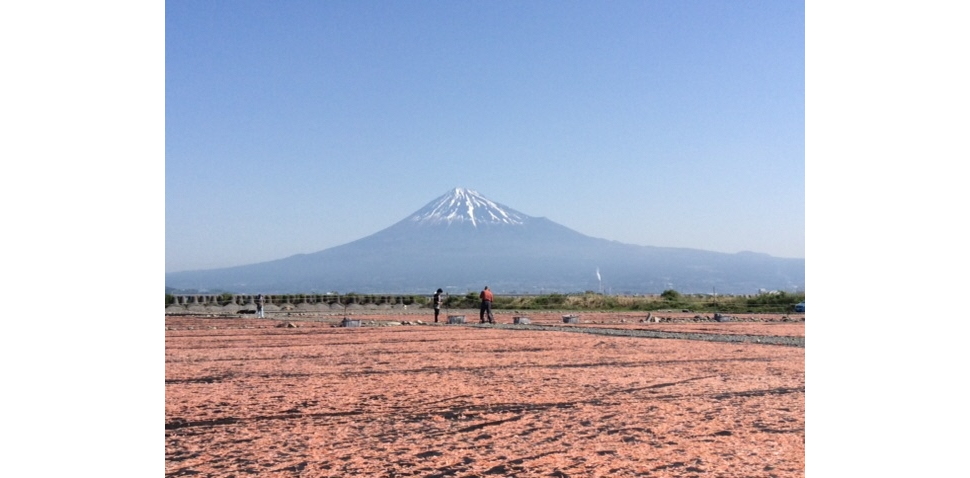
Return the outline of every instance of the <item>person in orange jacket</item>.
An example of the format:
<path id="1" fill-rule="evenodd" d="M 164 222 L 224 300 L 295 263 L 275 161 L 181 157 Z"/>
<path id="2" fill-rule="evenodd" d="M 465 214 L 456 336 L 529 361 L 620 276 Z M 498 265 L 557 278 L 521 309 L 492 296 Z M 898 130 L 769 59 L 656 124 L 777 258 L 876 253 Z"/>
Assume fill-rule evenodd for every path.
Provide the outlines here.
<path id="1" fill-rule="evenodd" d="M 480 323 L 485 324 L 485 315 L 487 311 L 488 322 L 494 324 L 494 318 L 491 307 L 493 298 L 493 294 L 486 285 L 480 295 L 481 302 L 480 309 Z"/>

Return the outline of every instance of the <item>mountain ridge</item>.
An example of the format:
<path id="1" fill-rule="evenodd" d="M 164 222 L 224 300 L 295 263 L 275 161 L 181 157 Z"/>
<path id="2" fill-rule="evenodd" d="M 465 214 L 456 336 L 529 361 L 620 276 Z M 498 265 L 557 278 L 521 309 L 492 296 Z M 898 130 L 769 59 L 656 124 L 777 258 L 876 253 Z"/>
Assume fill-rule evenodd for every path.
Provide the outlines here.
<path id="1" fill-rule="evenodd" d="M 486 285 L 498 292 L 519 293 L 609 290 L 619 293 L 658 293 L 669 288 L 684 292 L 754 293 L 759 289 L 804 289 L 804 259 L 786 259 L 755 252 L 729 254 L 685 248 L 633 245 L 585 235 L 542 217 L 529 216 L 468 189 L 454 188 L 391 226 L 357 240 L 319 251 L 260 263 L 217 269 L 166 274 L 166 286 L 182 289 L 219 289 L 237 292 L 292 293 L 348 292 L 367 293 L 421 293 L 441 287 L 451 291 L 477 290 Z"/>

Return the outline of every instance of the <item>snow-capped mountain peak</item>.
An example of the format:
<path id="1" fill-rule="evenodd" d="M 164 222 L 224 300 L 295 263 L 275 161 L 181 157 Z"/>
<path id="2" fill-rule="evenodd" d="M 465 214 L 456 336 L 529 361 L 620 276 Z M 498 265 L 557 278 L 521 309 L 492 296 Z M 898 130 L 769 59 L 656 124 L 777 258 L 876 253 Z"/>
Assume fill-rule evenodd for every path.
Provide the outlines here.
<path id="1" fill-rule="evenodd" d="M 522 225 L 529 217 L 508 207 L 490 200 L 473 190 L 457 187 L 429 203 L 409 218 L 411 222 L 419 224 L 448 224 L 467 223 L 474 227 L 482 225 Z"/>

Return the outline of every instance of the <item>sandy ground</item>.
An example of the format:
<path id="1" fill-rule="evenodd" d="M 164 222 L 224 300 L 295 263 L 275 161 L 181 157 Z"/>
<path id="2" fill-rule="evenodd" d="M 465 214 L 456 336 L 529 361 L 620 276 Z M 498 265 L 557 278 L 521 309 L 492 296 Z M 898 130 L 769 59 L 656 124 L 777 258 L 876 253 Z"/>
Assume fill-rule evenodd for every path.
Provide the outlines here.
<path id="1" fill-rule="evenodd" d="M 167 476 L 585 477 L 702 477 L 804 477 L 805 435 L 805 348 L 788 346 L 594 335 L 574 332 L 519 330 L 428 323 L 429 314 L 357 315 L 364 327 L 338 327 L 341 316 L 278 316 L 284 321 L 231 317 L 166 317 L 165 467 Z M 737 317 L 726 324 L 696 319 L 686 313 L 659 323 L 644 323 L 645 314 L 581 314 L 576 328 L 601 327 L 749 335 L 804 336 L 804 317 L 768 316 Z M 499 312 L 497 321 L 511 324 L 513 316 L 528 316 L 533 324 L 562 324 L 561 313 L 517 314 Z M 463 311 L 468 321 L 478 323 L 477 311 Z"/>

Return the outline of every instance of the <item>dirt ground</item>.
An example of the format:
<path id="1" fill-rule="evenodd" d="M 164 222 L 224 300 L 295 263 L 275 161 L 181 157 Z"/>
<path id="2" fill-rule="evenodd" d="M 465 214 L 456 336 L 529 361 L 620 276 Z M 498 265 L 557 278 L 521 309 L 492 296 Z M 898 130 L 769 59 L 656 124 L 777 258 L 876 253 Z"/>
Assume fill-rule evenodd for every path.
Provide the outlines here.
<path id="1" fill-rule="evenodd" d="M 230 317 L 166 317 L 165 378 L 165 476 L 579 477 L 802 477 L 805 471 L 805 348 L 792 346 L 596 335 L 563 331 L 478 327 L 477 311 L 465 311 L 469 325 L 433 324 L 430 314 L 356 315 L 363 327 L 340 327 L 338 316 L 277 316 L 283 320 Z M 712 334 L 804 337 L 804 316 L 748 316 L 721 323 L 696 318 L 693 314 L 674 314 L 659 323 L 645 322 L 645 313 L 581 314 L 576 328 L 642 329 Z M 513 316 L 528 316 L 533 324 L 564 325 L 560 313 L 514 314 L 499 312 L 497 322 L 511 325 Z"/>

